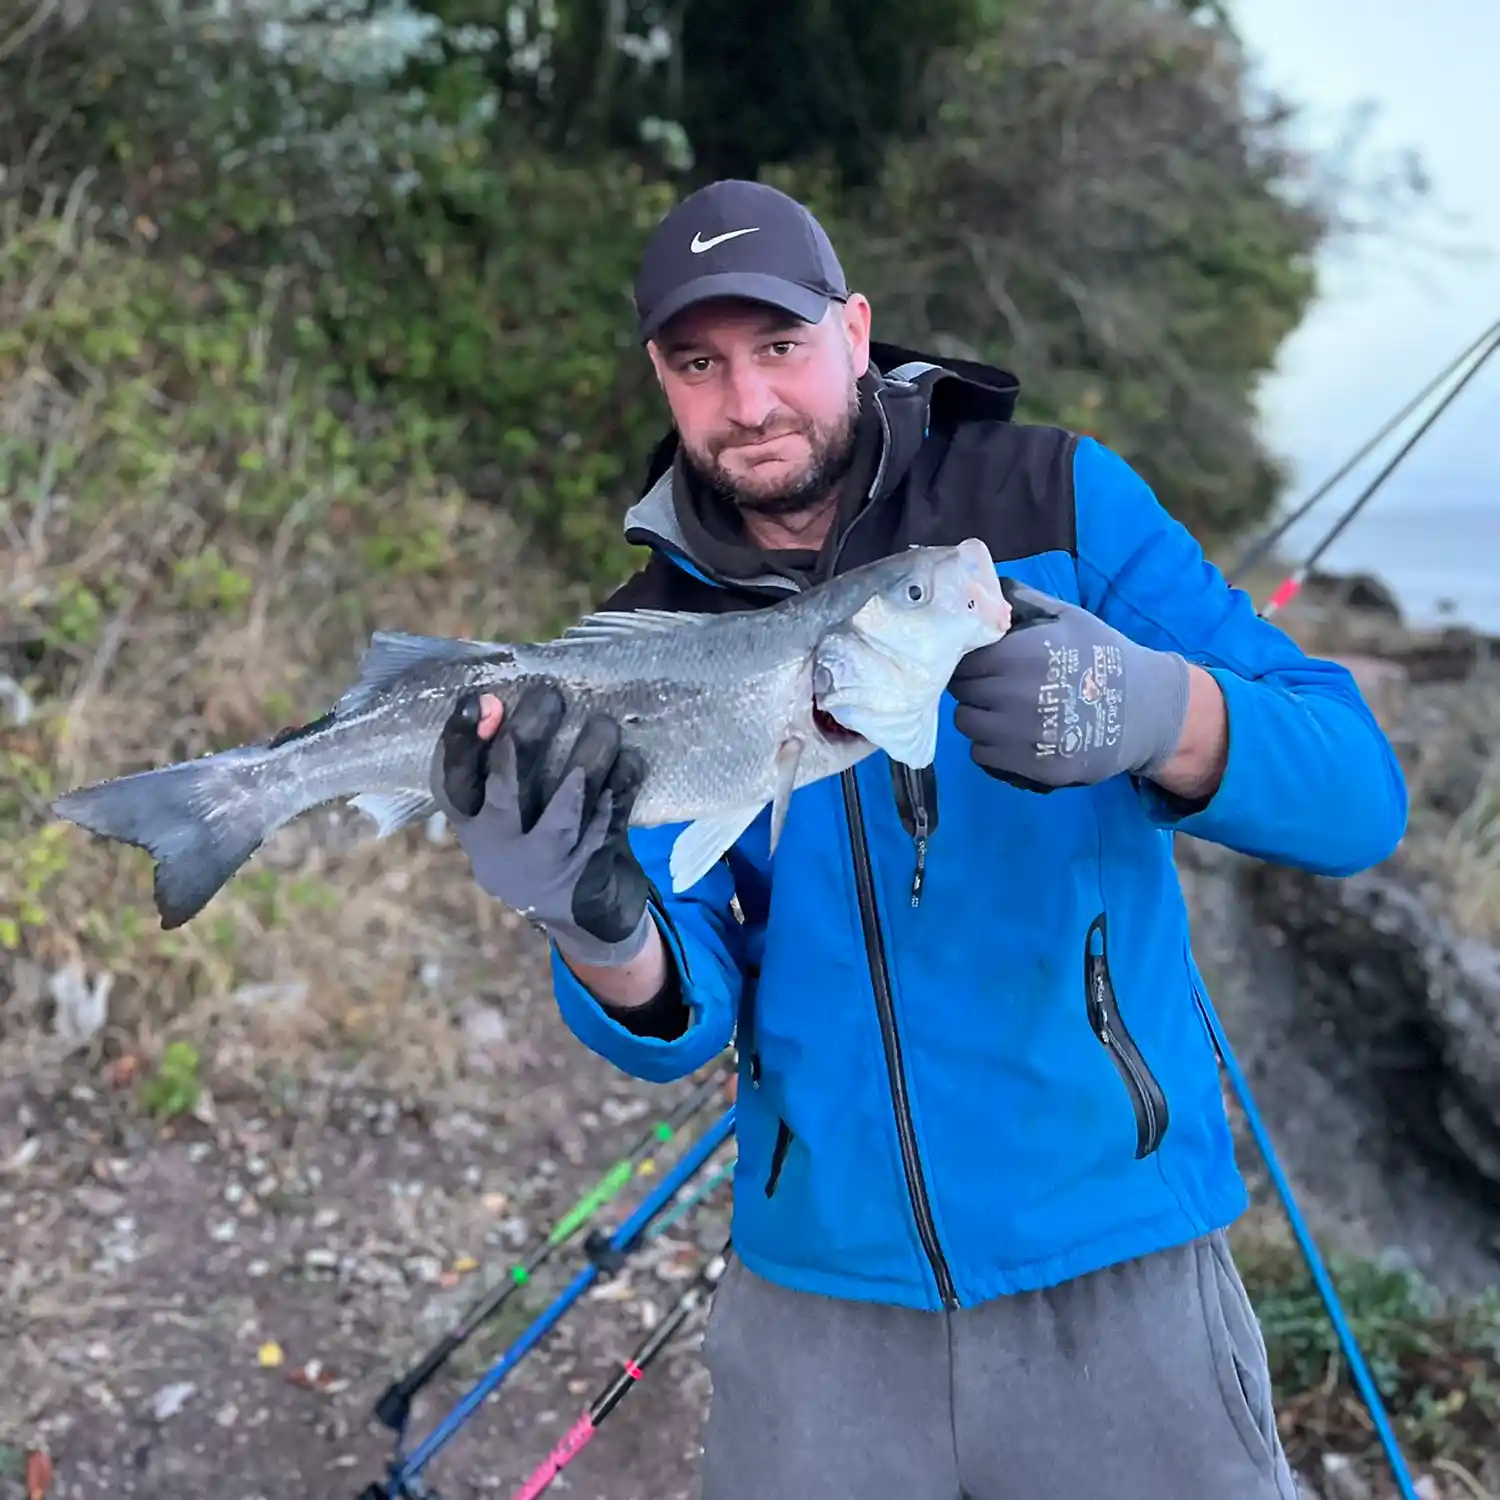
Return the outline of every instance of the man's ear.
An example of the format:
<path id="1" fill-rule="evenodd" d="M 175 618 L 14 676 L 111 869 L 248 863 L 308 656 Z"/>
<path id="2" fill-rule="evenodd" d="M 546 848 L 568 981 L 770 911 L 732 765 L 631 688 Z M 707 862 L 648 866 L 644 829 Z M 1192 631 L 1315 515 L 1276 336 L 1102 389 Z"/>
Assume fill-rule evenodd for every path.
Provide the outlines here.
<path id="1" fill-rule="evenodd" d="M 659 388 L 665 393 L 665 385 L 663 377 L 662 357 L 658 346 L 654 339 L 647 342 L 646 347 Z"/>
<path id="2" fill-rule="evenodd" d="M 859 380 L 865 375 L 869 367 L 872 309 L 868 299 L 858 292 L 850 294 L 849 298 L 839 309 L 850 351 L 854 377 Z"/>

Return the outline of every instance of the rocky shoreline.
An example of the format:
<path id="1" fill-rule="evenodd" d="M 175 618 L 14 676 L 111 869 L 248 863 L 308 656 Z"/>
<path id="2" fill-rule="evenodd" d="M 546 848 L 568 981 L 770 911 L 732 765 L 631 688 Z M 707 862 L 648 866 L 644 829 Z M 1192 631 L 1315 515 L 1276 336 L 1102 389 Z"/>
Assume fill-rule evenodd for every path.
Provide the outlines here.
<path id="1" fill-rule="evenodd" d="M 1181 862 L 1205 963 L 1227 1031 L 1308 1217 L 1353 1249 L 1405 1258 L 1444 1291 L 1470 1294 L 1500 1281 L 1500 913 L 1486 893 L 1488 877 L 1479 807 L 1500 763 L 1500 643 L 1463 628 L 1411 630 L 1378 580 L 1316 575 L 1278 622 L 1308 650 L 1343 661 L 1354 672 L 1404 764 L 1413 802 L 1407 838 L 1389 861 L 1352 879 L 1326 879 L 1181 841 Z"/>

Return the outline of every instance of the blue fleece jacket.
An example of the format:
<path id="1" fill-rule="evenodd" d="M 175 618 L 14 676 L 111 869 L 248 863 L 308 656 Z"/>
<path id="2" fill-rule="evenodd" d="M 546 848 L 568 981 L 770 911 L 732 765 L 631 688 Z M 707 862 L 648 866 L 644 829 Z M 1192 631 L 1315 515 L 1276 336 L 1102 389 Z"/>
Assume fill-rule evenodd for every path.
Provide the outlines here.
<path id="1" fill-rule="evenodd" d="M 1041 795 L 996 782 L 974 766 L 946 699 L 935 768 L 943 809 L 928 850 L 922 901 L 912 906 L 913 843 L 892 805 L 889 763 L 877 753 L 856 769 L 853 794 L 836 778 L 797 791 L 774 860 L 764 813 L 713 873 L 658 915 L 692 1020 L 675 1041 L 637 1037 L 611 1019 L 554 955 L 555 990 L 565 1021 L 582 1043 L 638 1078 L 666 1083 L 698 1068 L 736 1039 L 740 1054 L 733 1240 L 748 1268 L 794 1288 L 929 1309 L 1049 1285 L 1229 1224 L 1245 1206 L 1173 852 L 1173 834 L 1185 833 L 1283 864 L 1341 876 L 1383 861 L 1403 837 L 1408 808 L 1401 768 L 1347 670 L 1308 656 L 1225 580 L 1129 465 L 1090 438 L 1072 451 L 1076 547 L 1006 561 L 1001 572 L 1092 611 L 1138 643 L 1178 651 L 1213 674 L 1228 706 L 1228 766 L 1207 806 L 1185 815 L 1155 788 L 1128 778 Z M 664 893 L 675 826 L 635 832 L 633 848 Z M 861 834 L 868 866 L 853 857 Z M 737 892 L 746 921 L 730 913 Z"/>

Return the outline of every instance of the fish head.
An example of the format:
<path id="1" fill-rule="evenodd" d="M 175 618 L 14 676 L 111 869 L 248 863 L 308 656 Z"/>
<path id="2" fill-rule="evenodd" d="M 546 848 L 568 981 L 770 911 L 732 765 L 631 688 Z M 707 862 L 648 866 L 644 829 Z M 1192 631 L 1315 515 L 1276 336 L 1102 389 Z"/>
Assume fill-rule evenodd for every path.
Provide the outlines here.
<path id="1" fill-rule="evenodd" d="M 814 649 L 812 681 L 815 711 L 846 731 L 857 734 L 902 763 L 918 768 L 931 763 L 936 747 L 938 712 L 943 694 L 960 660 L 969 652 L 1000 639 L 1010 627 L 1011 613 L 986 545 L 972 537 L 954 546 L 914 547 L 862 569 L 860 595 L 844 618 L 832 621 Z"/>

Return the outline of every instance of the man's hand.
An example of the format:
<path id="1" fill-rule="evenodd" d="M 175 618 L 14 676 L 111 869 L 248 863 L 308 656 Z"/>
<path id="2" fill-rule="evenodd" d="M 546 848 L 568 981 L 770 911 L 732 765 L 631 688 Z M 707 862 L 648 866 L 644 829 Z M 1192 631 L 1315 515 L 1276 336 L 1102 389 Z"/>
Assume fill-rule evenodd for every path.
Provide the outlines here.
<path id="1" fill-rule="evenodd" d="M 958 701 L 954 725 L 972 741 L 971 756 L 984 770 L 1002 780 L 1036 791 L 1097 783 L 1124 772 L 1150 778 L 1171 760 L 1182 736 L 1189 704 L 1190 670 L 1183 656 L 1137 645 L 1087 611 L 1004 578 L 1001 586 L 1014 611 L 1011 630 L 999 641 L 967 654 L 949 684 Z"/>
<path id="2" fill-rule="evenodd" d="M 498 700 L 469 695 L 458 702 L 442 733 L 441 773 L 433 792 L 455 828 L 479 886 L 544 929 L 569 961 L 603 969 L 626 965 L 643 952 L 654 927 L 645 909 L 649 883 L 630 849 L 627 833 L 632 807 L 644 778 L 644 763 L 634 751 L 622 747 L 619 725 L 605 714 L 592 717 L 580 731 L 554 785 L 546 776 L 546 763 L 566 710 L 561 694 L 549 686 L 528 687 L 503 724 Z"/>

